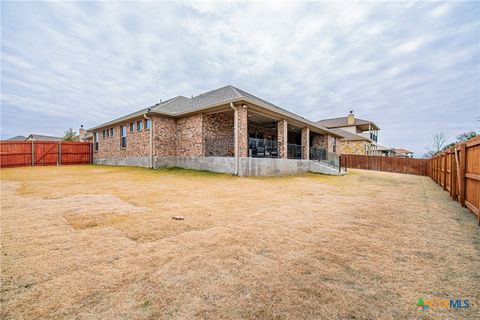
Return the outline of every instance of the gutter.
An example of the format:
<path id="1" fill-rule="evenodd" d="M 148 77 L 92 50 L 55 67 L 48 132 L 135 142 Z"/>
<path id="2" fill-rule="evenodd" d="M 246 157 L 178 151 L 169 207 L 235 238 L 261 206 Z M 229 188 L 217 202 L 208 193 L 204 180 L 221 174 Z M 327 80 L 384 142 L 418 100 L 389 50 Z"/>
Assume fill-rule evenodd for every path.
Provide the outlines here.
<path id="1" fill-rule="evenodd" d="M 153 139 L 154 123 L 151 118 L 149 118 L 146 114 L 150 112 L 150 108 L 149 108 L 146 113 L 143 114 L 144 118 L 150 121 L 150 125 L 149 144 L 149 168 L 153 168 Z"/>
<path id="2" fill-rule="evenodd" d="M 234 111 L 234 175 L 237 176 L 238 174 L 239 163 L 238 148 L 239 150 L 238 141 L 238 109 L 234 106 L 233 102 L 230 102 L 230 106 Z"/>

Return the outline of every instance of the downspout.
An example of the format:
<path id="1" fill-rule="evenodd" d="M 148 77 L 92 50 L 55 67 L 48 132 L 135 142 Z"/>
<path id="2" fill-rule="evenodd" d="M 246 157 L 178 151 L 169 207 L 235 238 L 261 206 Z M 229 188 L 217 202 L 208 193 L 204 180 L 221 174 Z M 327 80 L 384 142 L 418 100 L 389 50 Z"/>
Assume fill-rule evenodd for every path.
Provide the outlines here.
<path id="1" fill-rule="evenodd" d="M 239 160 L 238 153 L 238 110 L 231 101 L 230 106 L 234 111 L 234 160 L 234 175 L 238 175 Z"/>
<path id="2" fill-rule="evenodd" d="M 147 111 L 147 113 L 143 114 L 144 118 L 150 121 L 150 125 L 149 144 L 149 168 L 153 168 L 153 138 L 154 124 L 151 118 L 150 119 L 147 115 L 150 111 L 150 107 Z"/>

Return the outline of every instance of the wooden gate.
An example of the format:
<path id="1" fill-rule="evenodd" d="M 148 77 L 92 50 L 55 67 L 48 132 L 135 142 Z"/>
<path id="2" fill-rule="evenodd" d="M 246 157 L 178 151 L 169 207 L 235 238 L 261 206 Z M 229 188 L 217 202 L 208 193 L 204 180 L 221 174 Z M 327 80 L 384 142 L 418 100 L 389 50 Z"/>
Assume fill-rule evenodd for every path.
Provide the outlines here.
<path id="1" fill-rule="evenodd" d="M 38 141 L 0 141 L 0 167 L 36 166 L 40 166 L 78 164 L 88 164 L 93 162 L 93 154 L 92 143 L 88 142 Z"/>

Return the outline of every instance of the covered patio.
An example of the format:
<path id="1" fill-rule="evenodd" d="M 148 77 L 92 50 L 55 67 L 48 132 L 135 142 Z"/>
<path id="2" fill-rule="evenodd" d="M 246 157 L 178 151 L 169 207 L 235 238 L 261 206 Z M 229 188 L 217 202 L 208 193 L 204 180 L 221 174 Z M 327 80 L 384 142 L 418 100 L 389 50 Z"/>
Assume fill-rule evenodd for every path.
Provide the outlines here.
<path id="1" fill-rule="evenodd" d="M 237 129 L 238 139 L 238 149 L 239 157 L 246 158 L 266 158 L 308 160 L 326 160 L 333 157 L 334 152 L 329 152 L 329 140 L 327 135 L 319 129 L 309 127 L 304 124 L 288 121 L 274 114 L 267 114 L 250 106 L 244 104 L 238 107 L 238 125 Z M 204 146 L 205 156 L 212 156 L 235 157 L 235 142 L 234 111 L 226 109 L 220 112 L 204 115 L 204 127 L 209 128 L 204 133 Z"/>

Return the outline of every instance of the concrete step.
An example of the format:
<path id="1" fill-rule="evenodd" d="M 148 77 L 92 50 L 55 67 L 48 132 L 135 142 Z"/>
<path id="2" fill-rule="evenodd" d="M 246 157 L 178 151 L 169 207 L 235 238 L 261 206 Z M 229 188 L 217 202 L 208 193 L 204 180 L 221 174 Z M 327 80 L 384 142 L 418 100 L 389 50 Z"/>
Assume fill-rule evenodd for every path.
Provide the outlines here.
<path id="1" fill-rule="evenodd" d="M 320 173 L 330 175 L 342 176 L 347 174 L 347 172 L 339 172 L 338 168 L 326 163 L 318 161 L 310 160 L 309 163 L 310 161 L 309 171 L 316 173 Z"/>

